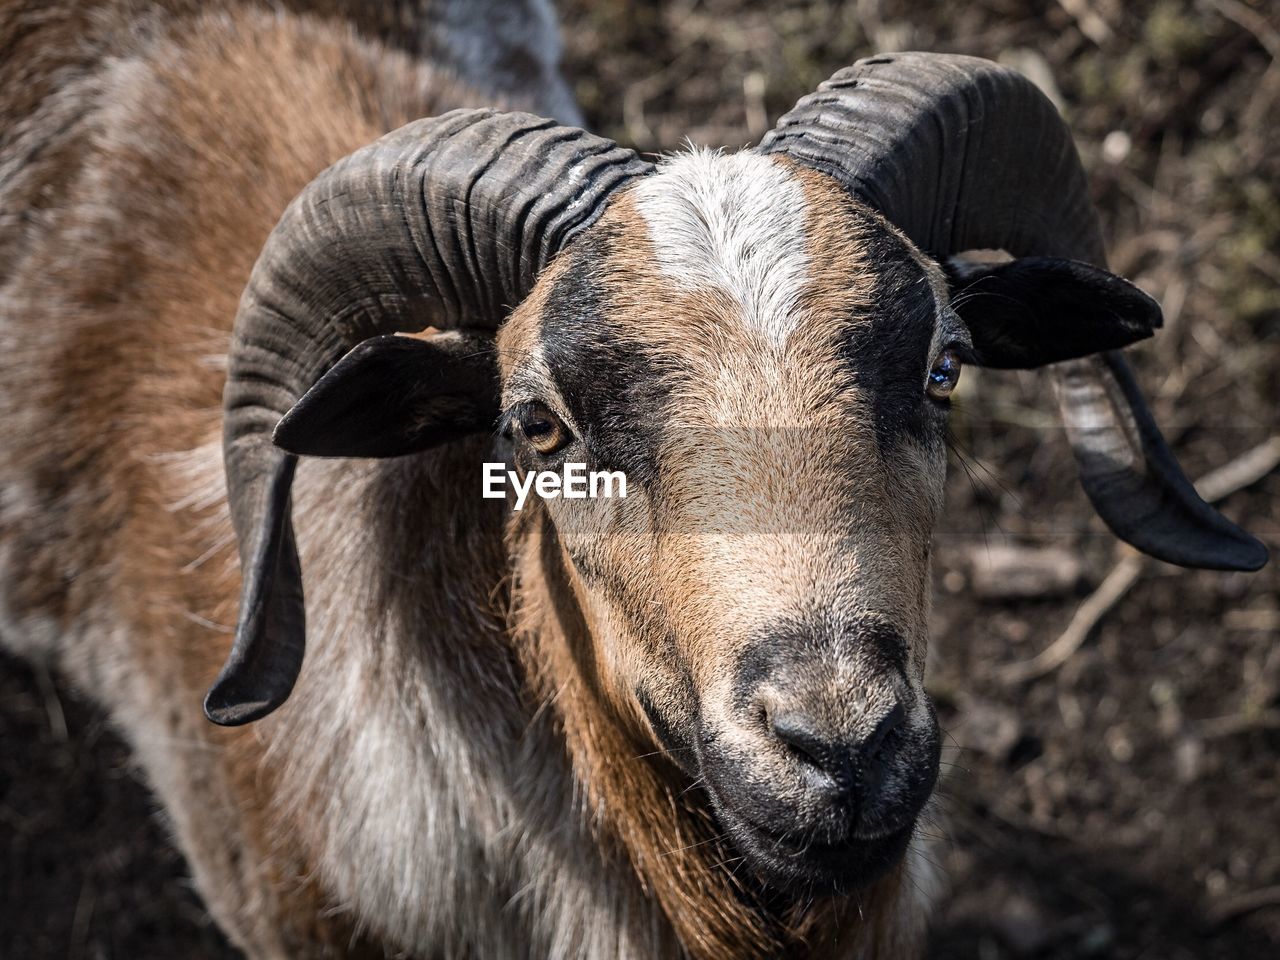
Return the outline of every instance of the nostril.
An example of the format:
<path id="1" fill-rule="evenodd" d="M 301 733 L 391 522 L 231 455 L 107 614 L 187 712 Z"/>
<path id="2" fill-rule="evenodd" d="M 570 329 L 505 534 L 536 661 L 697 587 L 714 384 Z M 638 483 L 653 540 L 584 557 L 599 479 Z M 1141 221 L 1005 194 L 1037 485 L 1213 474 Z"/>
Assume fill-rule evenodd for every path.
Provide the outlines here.
<path id="1" fill-rule="evenodd" d="M 838 794 L 846 793 L 853 788 L 853 758 L 847 746 L 822 735 L 813 720 L 804 714 L 790 711 L 771 714 L 769 722 L 773 735 L 788 748 L 798 760 L 810 767 L 822 777 L 824 791 L 833 791 Z"/>
<path id="2" fill-rule="evenodd" d="M 802 714 L 791 712 L 771 714 L 769 721 L 773 734 L 794 752 L 818 767 L 825 767 L 830 754 L 830 745 L 817 732 L 811 720 Z"/>
<path id="3" fill-rule="evenodd" d="M 876 758 L 889 734 L 906 720 L 905 710 L 901 704 L 896 704 L 880 721 L 865 742 L 862 751 L 864 758 L 869 761 Z"/>
<path id="4" fill-rule="evenodd" d="M 905 722 L 906 714 L 902 705 L 898 704 L 883 715 L 866 739 L 854 740 L 830 736 L 809 714 L 794 710 L 777 710 L 766 713 L 766 725 L 776 739 L 788 748 L 794 757 L 824 777 L 824 791 L 833 790 L 842 796 L 859 787 L 855 781 L 864 780 L 862 788 L 871 789 L 879 774 L 879 756 L 892 732 Z"/>

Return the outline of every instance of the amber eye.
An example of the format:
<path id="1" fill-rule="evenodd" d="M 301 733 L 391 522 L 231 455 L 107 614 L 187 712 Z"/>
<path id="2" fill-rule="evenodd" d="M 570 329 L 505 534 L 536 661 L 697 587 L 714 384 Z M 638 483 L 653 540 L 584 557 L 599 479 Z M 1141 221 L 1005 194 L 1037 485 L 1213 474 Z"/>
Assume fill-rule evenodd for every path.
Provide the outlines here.
<path id="1" fill-rule="evenodd" d="M 528 404 L 519 411 L 516 420 L 520 431 L 532 447 L 540 454 L 546 456 L 554 453 L 569 443 L 574 437 L 560 418 L 545 405 L 536 402 Z"/>
<path id="2" fill-rule="evenodd" d="M 935 360 L 929 374 L 926 390 L 929 396 L 936 400 L 946 400 L 953 392 L 958 382 L 962 365 L 957 353 L 953 348 L 947 348 L 942 351 Z"/>

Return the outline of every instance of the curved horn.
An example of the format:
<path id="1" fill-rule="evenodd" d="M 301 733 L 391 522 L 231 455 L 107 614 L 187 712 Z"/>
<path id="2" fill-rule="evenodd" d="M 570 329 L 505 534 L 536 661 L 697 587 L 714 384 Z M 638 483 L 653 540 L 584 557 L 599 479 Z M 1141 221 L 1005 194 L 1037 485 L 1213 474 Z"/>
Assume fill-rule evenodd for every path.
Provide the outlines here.
<path id="1" fill-rule="evenodd" d="M 273 446 L 270 435 L 280 419 L 312 384 L 358 342 L 383 333 L 464 326 L 495 328 L 528 293 L 542 269 L 571 239 L 597 219 L 614 191 L 653 168 L 633 153 L 599 137 L 526 114 L 461 109 L 404 126 L 326 169 L 291 203 L 264 246 L 243 295 L 234 327 L 224 399 L 224 457 L 232 519 L 239 541 L 243 582 L 238 626 L 229 659 L 205 699 L 205 715 L 220 725 L 242 724 L 266 715 L 287 699 L 301 667 L 305 638 L 301 576 L 289 513 L 290 489 L 296 458 Z"/>
<path id="2" fill-rule="evenodd" d="M 865 59 L 837 73 L 787 113 L 756 149 L 765 154 L 780 153 L 829 175 L 904 231 L 919 248 L 939 259 L 971 249 L 1003 249 L 1015 256 L 1044 255 L 1080 260 L 1105 268 L 1104 246 L 1080 161 L 1067 127 L 1049 100 L 1022 75 L 979 58 L 925 53 L 903 53 Z M 1198 497 L 1154 424 L 1124 359 L 1117 351 L 1054 366 L 1060 410 L 1080 469 L 1082 483 L 1096 510 L 1116 534 L 1147 554 L 1184 566 L 1253 570 L 1267 562 L 1266 548 Z"/>

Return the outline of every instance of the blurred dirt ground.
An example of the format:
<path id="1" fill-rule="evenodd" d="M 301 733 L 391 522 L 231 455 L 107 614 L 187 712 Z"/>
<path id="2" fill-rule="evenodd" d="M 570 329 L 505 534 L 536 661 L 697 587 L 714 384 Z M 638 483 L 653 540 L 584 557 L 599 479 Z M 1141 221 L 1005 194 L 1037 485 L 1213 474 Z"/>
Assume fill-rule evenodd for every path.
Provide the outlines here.
<path id="1" fill-rule="evenodd" d="M 1130 558 L 1093 516 L 1081 492 L 1042 377 L 967 371 L 961 383 L 946 522 L 939 536 L 932 687 L 950 736 L 947 775 L 931 830 L 951 886 L 935 926 L 933 958 L 1108 958 L 1264 960 L 1280 953 L 1280 562 L 1255 575 L 1195 573 Z M 569 74 L 594 128 L 643 150 L 673 149 L 683 142 L 736 146 L 755 140 L 778 114 L 840 66 L 872 52 L 906 48 L 961 52 L 1001 59 L 1029 73 L 1058 100 L 1076 134 L 1107 229 L 1113 265 L 1163 302 L 1167 326 L 1154 341 L 1130 351 L 1160 423 L 1193 479 L 1255 450 L 1224 510 L 1280 551 L 1280 472 L 1250 479 L 1273 461 L 1280 420 L 1280 12 L 1273 0 L 1073 0 L 947 4 L 801 2 L 562 0 Z M 44 676 L 7 659 L 0 668 L 0 958 L 231 957 L 207 920 L 121 746 L 98 714 Z M 1073 654 L 1038 677 L 1019 666 L 1061 638 L 1077 610 L 1104 581 L 1113 598 Z"/>

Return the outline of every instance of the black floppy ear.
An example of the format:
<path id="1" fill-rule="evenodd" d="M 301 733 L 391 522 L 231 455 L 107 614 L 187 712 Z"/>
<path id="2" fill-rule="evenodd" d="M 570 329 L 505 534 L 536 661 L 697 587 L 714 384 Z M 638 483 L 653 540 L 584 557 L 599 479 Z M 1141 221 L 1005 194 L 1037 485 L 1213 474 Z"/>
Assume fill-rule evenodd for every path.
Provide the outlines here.
<path id="1" fill-rule="evenodd" d="M 1118 348 L 1151 335 L 1162 319 L 1159 306 L 1138 288 L 1105 270 L 1073 260 L 1029 257 L 998 264 L 977 264 L 954 258 L 944 266 L 952 289 L 952 305 L 972 334 L 972 361 L 989 367 L 1025 368 L 1064 363 L 1054 369 L 1062 410 L 1084 488 L 1099 515 L 1118 536 L 1146 554 L 1183 566 L 1232 570 L 1256 570 L 1267 562 L 1267 548 L 1200 498 L 1163 439 Z"/>
<path id="2" fill-rule="evenodd" d="M 415 452 L 467 435 L 492 429 L 499 411 L 498 379 L 491 340 L 452 331 L 425 337 L 394 335 L 376 337 L 358 344 L 316 382 L 279 422 L 272 437 L 275 445 L 293 454 L 326 457 L 386 458 Z"/>
<path id="3" fill-rule="evenodd" d="M 973 340 L 972 361 L 983 366 L 1002 368 L 1033 368 L 1119 348 L 1150 336 L 1163 323 L 1160 307 L 1152 298 L 1127 281 L 1107 271 L 1079 261 L 1041 257 L 1026 257 L 999 264 L 979 264 L 954 257 L 944 265 L 952 293 L 952 306 L 969 329 Z"/>
<path id="4" fill-rule="evenodd" d="M 491 429 L 498 413 L 498 381 L 491 340 L 454 331 L 426 337 L 388 335 L 365 340 L 348 353 L 303 396 L 278 424 L 273 438 L 277 448 L 252 449 L 248 454 L 260 458 L 262 475 L 269 477 L 261 502 L 253 505 L 262 519 L 241 565 L 244 585 L 238 631 L 231 654 L 205 699 L 205 715 L 219 725 L 240 725 L 267 715 L 287 699 L 300 671 L 305 649 L 305 614 L 301 571 L 290 516 L 290 490 L 298 455 L 346 457 L 391 457 L 416 452 L 461 436 Z M 247 455 L 234 447 L 231 456 Z"/>

